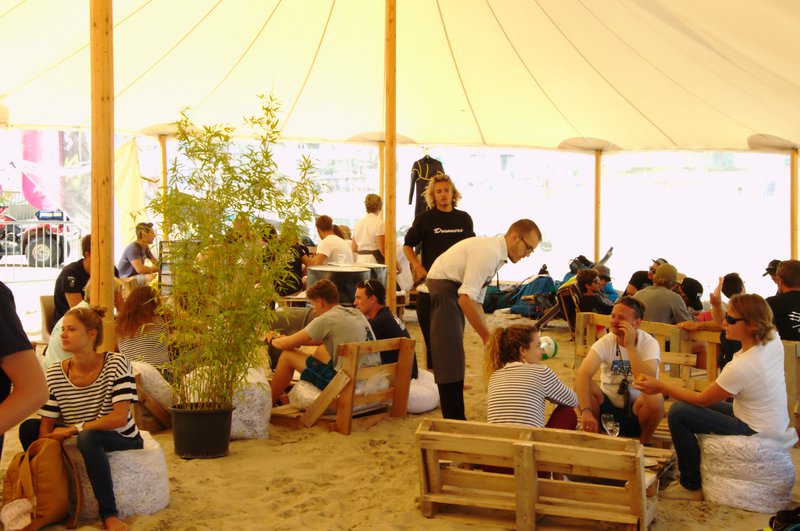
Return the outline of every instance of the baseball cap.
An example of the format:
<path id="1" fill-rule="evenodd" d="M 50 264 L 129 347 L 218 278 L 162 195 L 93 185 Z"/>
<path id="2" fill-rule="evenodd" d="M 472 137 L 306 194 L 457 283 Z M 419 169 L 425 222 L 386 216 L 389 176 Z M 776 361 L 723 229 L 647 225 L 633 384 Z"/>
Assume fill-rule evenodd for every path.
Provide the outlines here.
<path id="1" fill-rule="evenodd" d="M 701 299 L 703 292 L 703 288 L 699 281 L 689 277 L 685 277 L 681 284 L 681 287 L 689 302 L 690 307 L 698 311 L 703 310 L 703 305 Z"/>
<path id="2" fill-rule="evenodd" d="M 660 258 L 651 260 L 659 266 L 664 265 L 662 264 L 666 264 L 669 262 L 665 259 L 663 258 Z"/>
<path id="3" fill-rule="evenodd" d="M 777 269 L 781 262 L 781 260 L 776 259 L 772 259 L 774 260 L 771 260 L 766 268 L 765 273 L 762 274 L 762 276 L 772 275 L 776 274 Z"/>
<path id="4" fill-rule="evenodd" d="M 676 268 L 673 265 L 666 263 L 659 265 L 655 272 L 654 276 L 654 280 L 658 282 L 668 282 L 672 284 L 677 282 L 678 273 Z"/>

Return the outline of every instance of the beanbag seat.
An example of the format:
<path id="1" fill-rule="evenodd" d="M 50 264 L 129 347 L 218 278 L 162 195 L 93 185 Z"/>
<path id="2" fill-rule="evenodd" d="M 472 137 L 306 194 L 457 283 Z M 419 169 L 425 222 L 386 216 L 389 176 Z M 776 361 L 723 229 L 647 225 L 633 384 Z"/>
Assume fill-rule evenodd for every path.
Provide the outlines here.
<path id="1" fill-rule="evenodd" d="M 438 388 L 434 380 L 433 373 L 420 369 L 419 371 L 418 378 L 411 380 L 410 385 L 407 412 L 413 414 L 418 414 L 433 410 L 439 405 L 439 395 Z"/>
<path id="2" fill-rule="evenodd" d="M 118 514 L 120 518 L 140 514 L 152 514 L 166 507 L 170 498 L 168 473 L 164 453 L 158 442 L 147 431 L 140 431 L 145 444 L 141 450 L 127 450 L 108 453 Z M 75 437 L 64 442 L 64 447 L 75 463 L 81 486 L 83 499 L 80 520 L 91 520 L 99 518 L 98 507 L 82 456 L 77 446 Z M 71 500 L 75 499 L 74 492 L 71 492 Z"/>
<path id="3" fill-rule="evenodd" d="M 792 490 L 795 480 L 795 472 L 791 457 L 787 448 L 774 440 L 757 436 L 738 436 L 698 435 L 701 452 L 701 467 L 702 487 L 705 500 L 754 512 L 773 513 L 790 505 L 792 498 Z"/>

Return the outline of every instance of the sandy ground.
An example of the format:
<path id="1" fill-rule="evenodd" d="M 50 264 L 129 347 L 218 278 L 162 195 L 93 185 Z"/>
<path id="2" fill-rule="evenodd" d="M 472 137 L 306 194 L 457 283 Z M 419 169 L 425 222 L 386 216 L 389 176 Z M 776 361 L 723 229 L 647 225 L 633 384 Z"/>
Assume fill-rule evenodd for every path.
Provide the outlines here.
<path id="1" fill-rule="evenodd" d="M 426 519 L 420 513 L 416 500 L 419 490 L 414 433 L 421 419 L 427 416 L 439 417 L 438 409 L 429 413 L 400 420 L 388 419 L 369 429 L 344 436 L 314 428 L 299 431 L 271 426 L 268 440 L 232 441 L 228 457 L 211 460 L 182 460 L 174 455 L 171 431 L 154 435 L 166 453 L 171 491 L 171 505 L 157 514 L 126 518 L 132 529 L 155 530 L 256 529 L 474 529 L 478 527 L 442 518 Z M 651 530 L 759 529 L 767 526 L 770 515 L 747 512 L 707 502 L 676 502 L 660 500 L 657 518 Z M 466 336 L 467 356 L 466 383 L 472 387 L 465 394 L 467 415 L 470 420 L 484 420 L 486 412 L 485 388 L 482 378 L 482 349 L 478 336 L 468 327 Z M 573 344 L 563 322 L 557 322 L 544 332 L 555 339 L 560 347 L 557 357 L 546 362 L 568 385 L 572 385 Z M 20 448 L 15 430 L 8 433 L 0 467 L 0 475 L 4 475 L 9 460 Z M 487 316 L 492 327 L 508 322 L 530 322 L 517 316 L 494 315 Z M 565 521 L 549 521 L 545 529 L 586 529 L 585 522 L 571 526 Z M 415 315 L 411 310 L 405 317 L 413 337 L 422 343 Z M 101 522 L 85 522 L 81 529 L 101 528 Z M 794 505 L 800 504 L 800 490 L 795 486 Z M 792 454 L 796 464 L 800 458 L 800 450 L 795 449 Z"/>

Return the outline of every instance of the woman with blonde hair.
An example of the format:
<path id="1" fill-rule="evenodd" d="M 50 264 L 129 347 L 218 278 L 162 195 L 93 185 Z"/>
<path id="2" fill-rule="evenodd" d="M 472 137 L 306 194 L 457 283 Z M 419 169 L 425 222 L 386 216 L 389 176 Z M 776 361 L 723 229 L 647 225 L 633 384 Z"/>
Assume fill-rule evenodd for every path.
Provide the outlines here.
<path id="1" fill-rule="evenodd" d="M 541 359 L 540 334 L 536 327 L 521 325 L 512 325 L 495 329 L 491 335 L 486 350 L 486 375 L 488 383 L 487 401 L 488 405 L 488 422 L 522 424 L 538 427 L 548 427 L 574 430 L 578 421 L 574 409 L 578 404 L 576 393 L 563 384 L 551 369 L 539 363 Z M 546 399 L 558 405 L 545 424 L 545 403 Z"/>
<path id="2" fill-rule="evenodd" d="M 131 403 L 137 401 L 136 386 L 128 360 L 120 354 L 109 352 L 103 353 L 96 350 L 103 340 L 103 318 L 107 310 L 103 307 L 93 306 L 89 308 L 73 308 L 63 318 L 62 342 L 64 350 L 72 354 L 70 358 L 54 363 L 48 369 L 46 375 L 49 398 L 39 411 L 40 419 L 28 419 L 20 426 L 19 435 L 24 450 L 38 438 L 51 438 L 62 442 L 76 435 L 78 448 L 85 462 L 88 477 L 99 506 L 99 513 L 106 529 L 112 531 L 129 529 L 118 517 L 110 468 L 107 452 L 142 449 L 143 441 L 131 415 Z"/>
<path id="3" fill-rule="evenodd" d="M 725 366 L 715 381 L 701 393 L 670 385 L 650 376 L 637 374 L 633 387 L 647 394 L 662 393 L 677 401 L 667 413 L 670 432 L 677 455 L 681 479 L 661 493 L 666 499 L 703 500 L 700 470 L 700 451 L 696 434 L 737 435 L 771 434 L 780 438 L 788 435 L 797 440 L 789 425 L 784 367 L 784 349 L 773 324 L 773 314 L 765 299 L 755 294 L 742 294 L 731 297 L 723 325 L 727 338 L 741 342 L 742 347 Z M 733 396 L 733 403 L 725 401 Z"/>

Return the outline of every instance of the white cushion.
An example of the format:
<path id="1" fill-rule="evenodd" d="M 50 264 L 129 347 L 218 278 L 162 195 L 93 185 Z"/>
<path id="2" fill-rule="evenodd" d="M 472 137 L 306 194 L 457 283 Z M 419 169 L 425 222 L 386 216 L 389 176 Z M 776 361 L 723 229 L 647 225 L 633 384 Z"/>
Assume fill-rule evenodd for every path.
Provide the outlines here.
<path id="1" fill-rule="evenodd" d="M 264 370 L 260 368 L 254 369 L 249 370 L 246 380 L 234 395 L 233 402 L 234 409 L 232 415 L 231 440 L 244 439 L 267 438 L 272 405 L 271 392 Z"/>
<path id="2" fill-rule="evenodd" d="M 417 414 L 433 410 L 439 405 L 439 395 L 438 388 L 434 380 L 434 376 L 431 372 L 420 369 L 417 379 L 412 379 L 410 385 L 407 412 L 413 414 Z"/>
<path id="3" fill-rule="evenodd" d="M 140 361 L 132 361 L 131 364 L 134 375 L 140 375 L 140 381 L 145 390 L 164 410 L 168 412 L 173 403 L 172 387 L 155 367 L 148 363 Z"/>
<path id="4" fill-rule="evenodd" d="M 698 435 L 701 452 L 701 471 L 703 492 L 705 500 L 746 510 L 765 513 L 774 513 L 789 506 L 792 500 L 792 490 L 795 480 L 794 467 L 788 449 L 773 440 L 755 436 L 738 436 Z"/>
<path id="5" fill-rule="evenodd" d="M 114 488 L 115 499 L 120 518 L 138 514 L 152 514 L 166 507 L 170 498 L 168 473 L 164 453 L 157 441 L 147 431 L 140 431 L 144 442 L 144 449 L 108 452 L 108 456 Z M 64 447 L 75 463 L 81 483 L 83 502 L 80 516 L 80 520 L 91 520 L 99 518 L 98 505 L 88 477 L 83 459 L 77 447 L 76 438 L 72 437 L 65 442 Z M 70 496 L 74 501 L 74 492 Z"/>

